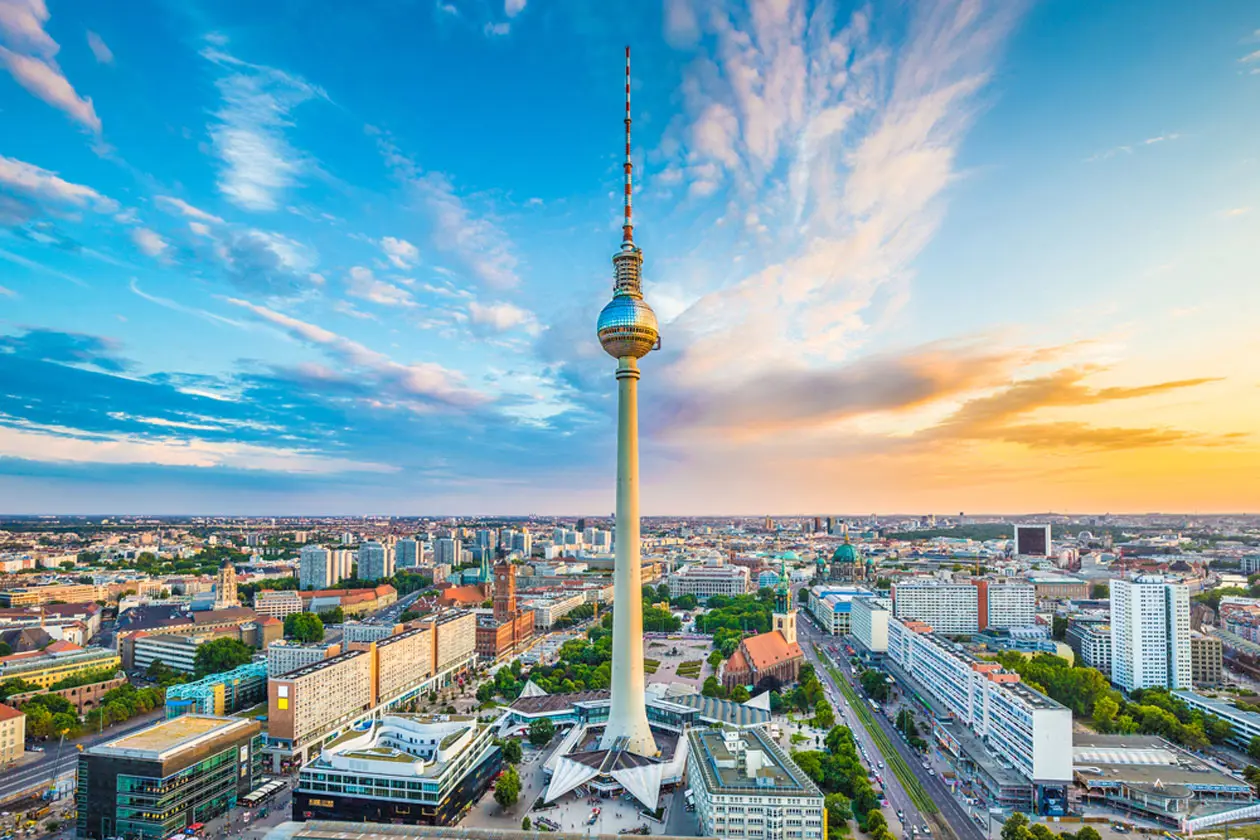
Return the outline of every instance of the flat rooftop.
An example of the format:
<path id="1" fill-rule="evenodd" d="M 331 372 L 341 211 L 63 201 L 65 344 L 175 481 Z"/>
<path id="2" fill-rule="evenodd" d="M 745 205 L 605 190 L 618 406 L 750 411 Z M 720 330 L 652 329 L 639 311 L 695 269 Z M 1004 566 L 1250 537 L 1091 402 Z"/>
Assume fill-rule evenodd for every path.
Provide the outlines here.
<path id="1" fill-rule="evenodd" d="M 104 755 L 160 761 L 184 749 L 190 748 L 210 738 L 238 730 L 243 733 L 258 726 L 256 722 L 243 719 L 189 714 L 166 720 L 108 742 L 87 748 L 88 755 Z"/>
<path id="2" fill-rule="evenodd" d="M 538 832 L 515 829 L 493 829 L 458 826 L 428 826 L 326 821 L 313 820 L 299 823 L 295 822 L 282 823 L 269 831 L 265 840 L 409 840 L 413 838 L 438 838 L 444 840 L 537 840 Z M 555 840 L 625 840 L 627 835 L 605 834 L 591 834 L 575 832 L 555 832 L 547 835 Z M 681 836 L 653 835 L 653 840 L 684 840 Z"/>
<path id="3" fill-rule="evenodd" d="M 809 778 L 767 737 L 758 729 L 741 731 L 728 740 L 731 732 L 714 729 L 690 729 L 687 733 L 691 749 L 698 758 L 706 786 L 717 794 L 728 795 L 735 793 L 756 796 L 778 796 L 789 795 L 821 797 L 821 793 Z M 751 774 L 746 768 L 746 763 L 754 753 L 760 753 L 760 761 Z"/>

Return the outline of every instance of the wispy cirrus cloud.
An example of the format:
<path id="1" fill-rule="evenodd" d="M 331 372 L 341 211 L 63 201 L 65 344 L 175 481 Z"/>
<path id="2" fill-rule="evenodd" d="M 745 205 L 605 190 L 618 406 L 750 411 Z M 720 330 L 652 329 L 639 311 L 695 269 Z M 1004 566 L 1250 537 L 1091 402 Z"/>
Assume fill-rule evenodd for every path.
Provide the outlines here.
<path id="1" fill-rule="evenodd" d="M 203 223 L 224 224 L 224 219 L 193 206 L 180 198 L 160 195 L 155 198 L 155 202 L 161 207 L 171 212 L 179 214 Z"/>
<path id="2" fill-rule="evenodd" d="M 223 74 L 216 83 L 222 102 L 209 129 L 215 152 L 221 162 L 218 188 L 227 199 L 243 209 L 253 211 L 271 211 L 279 208 L 281 196 L 297 184 L 313 165 L 309 158 L 290 144 L 285 131 L 292 126 L 292 112 L 300 105 L 313 99 L 328 99 L 323 90 L 301 78 L 277 69 L 243 61 L 215 46 L 202 49 L 202 56 L 222 70 Z"/>
<path id="3" fill-rule="evenodd" d="M 1100 162 L 1121 155 L 1133 154 L 1138 149 L 1181 139 L 1182 135 L 1177 133 L 1167 133 L 1149 137 L 1139 142 L 1121 145 L 1097 153 L 1086 158 L 1086 162 Z"/>
<path id="4" fill-rule="evenodd" d="M 459 260 L 479 281 L 493 288 L 502 289 L 514 287 L 519 283 L 518 262 L 509 237 L 490 216 L 476 214 L 458 193 L 449 177 L 439 172 L 424 172 L 416 162 L 402 152 L 392 139 L 374 127 L 369 126 L 366 133 L 375 137 L 385 163 L 399 180 L 407 186 L 433 224 L 432 238 L 435 247 Z"/>
<path id="5" fill-rule="evenodd" d="M 15 80 L 30 93 L 63 112 L 96 134 L 101 133 L 101 122 L 95 111 L 92 99 L 79 95 L 54 60 L 60 47 L 44 29 L 50 16 L 44 0 L 0 0 L 0 50 L 0 61 Z"/>
<path id="6" fill-rule="evenodd" d="M 118 211 L 118 203 L 90 187 L 65 180 L 56 173 L 30 163 L 12 158 L 0 156 L 0 189 L 46 204 L 55 204 L 91 209 L 105 213 Z"/>
<path id="7" fill-rule="evenodd" d="M 229 298 L 228 302 L 246 310 L 298 341 L 319 349 L 337 362 L 350 368 L 359 375 L 371 375 L 380 391 L 379 396 L 411 401 L 418 407 L 430 408 L 467 409 L 487 402 L 487 396 L 464 385 L 460 374 L 433 362 L 402 364 L 359 343 L 318 326 L 243 300 Z M 310 371 L 316 377 L 341 378 L 336 372 Z"/>
<path id="8" fill-rule="evenodd" d="M 114 62 L 114 55 L 100 35 L 92 31 L 88 31 L 86 37 L 90 49 L 98 63 L 112 65 Z"/>

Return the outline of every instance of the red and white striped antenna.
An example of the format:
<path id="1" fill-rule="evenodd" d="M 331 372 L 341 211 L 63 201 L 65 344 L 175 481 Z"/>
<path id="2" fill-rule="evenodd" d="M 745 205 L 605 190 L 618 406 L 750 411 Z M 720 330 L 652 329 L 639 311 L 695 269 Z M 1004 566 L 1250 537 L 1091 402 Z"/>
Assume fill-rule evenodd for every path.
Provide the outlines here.
<path id="1" fill-rule="evenodd" d="M 626 107 L 625 114 L 625 130 L 624 197 L 623 244 L 633 244 L 632 203 L 632 176 L 630 91 L 631 81 L 630 58 L 630 49 L 628 45 L 625 49 L 626 63 L 625 96 Z"/>

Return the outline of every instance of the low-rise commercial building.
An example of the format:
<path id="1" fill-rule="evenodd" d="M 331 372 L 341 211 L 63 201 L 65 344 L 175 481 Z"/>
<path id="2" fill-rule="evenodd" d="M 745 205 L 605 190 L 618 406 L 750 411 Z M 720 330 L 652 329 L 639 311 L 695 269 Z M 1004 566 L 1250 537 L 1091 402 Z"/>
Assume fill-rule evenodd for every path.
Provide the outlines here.
<path id="1" fill-rule="evenodd" d="M 369 589 L 349 589 L 345 590 L 329 589 L 301 590 L 299 595 L 303 603 L 304 610 L 317 612 L 340 606 L 345 616 L 358 616 L 383 610 L 397 601 L 397 593 L 392 585 L 383 584 Z M 312 601 L 317 605 L 312 607 Z"/>
<path id="2" fill-rule="evenodd" d="M 50 645 L 42 651 L 33 651 L 0 657 L 0 681 L 16 678 L 46 688 L 63 679 L 93 672 L 110 670 L 115 671 L 121 667 L 121 659 L 114 651 L 98 648 L 83 648 L 60 640 Z"/>
<path id="3" fill-rule="evenodd" d="M 215 716 L 230 715 L 266 702 L 267 696 L 267 667 L 265 663 L 251 662 L 229 671 L 210 675 L 200 680 L 171 686 L 166 693 L 166 717 L 171 718 L 184 714 L 195 714 Z"/>
<path id="4" fill-rule="evenodd" d="M 1205 696 L 1189 690 L 1179 690 L 1170 692 L 1192 709 L 1196 709 L 1219 718 L 1230 724 L 1232 728 L 1232 735 L 1226 740 L 1229 744 L 1245 752 L 1251 743 L 1252 738 L 1260 737 L 1260 713 L 1241 710 L 1227 701 Z"/>
<path id="5" fill-rule="evenodd" d="M 523 602 L 522 607 L 533 612 L 533 625 L 543 630 L 548 630 L 562 617 L 585 603 L 585 594 L 580 592 L 549 597 L 531 598 Z"/>
<path id="6" fill-rule="evenodd" d="M 1036 575 L 1029 578 L 1029 582 L 1034 586 L 1036 598 L 1040 600 L 1052 601 L 1059 600 L 1082 600 L 1089 597 L 1089 583 L 1082 579 L 1060 575 Z"/>
<path id="7" fill-rule="evenodd" d="M 189 825 L 204 823 L 231 810 L 262 778 L 261 724 L 252 720 L 191 715 L 182 715 L 107 742 L 91 746 L 79 756 L 77 795 L 77 837 L 98 840 L 112 836 L 160 840 L 182 833 Z"/>
<path id="8" fill-rule="evenodd" d="M 809 588 L 806 604 L 806 608 L 817 624 L 826 632 L 832 635 L 848 635 L 851 631 L 852 602 L 854 598 L 873 594 L 868 590 L 856 587 L 822 585 Z"/>
<path id="9" fill-rule="evenodd" d="M 23 587 L 0 591 L 0 607 L 7 608 L 44 605 L 54 601 L 69 603 L 93 602 L 108 599 L 108 592 L 106 587 L 89 584 L 55 584 L 45 586 Z"/>
<path id="10" fill-rule="evenodd" d="M 803 840 L 821 840 L 828 835 L 823 794 L 762 729 L 735 730 L 731 729 L 692 728 L 687 731 L 688 751 L 688 779 L 694 798 L 701 835 L 732 840 L 762 840 L 766 838 L 799 838 Z"/>
<path id="11" fill-rule="evenodd" d="M 502 766 L 500 749 L 494 744 L 494 726 L 480 723 L 475 716 L 388 715 L 364 731 L 351 731 L 328 747 L 301 770 L 293 798 L 293 819 L 333 819 L 359 822 L 446 825 L 453 823 L 464 808 L 479 799 Z"/>
<path id="12" fill-rule="evenodd" d="M 667 581 L 671 597 L 691 595 L 703 602 L 713 595 L 732 596 L 746 594 L 749 590 L 750 575 L 748 567 L 727 564 L 719 560 L 685 566 L 670 576 Z"/>

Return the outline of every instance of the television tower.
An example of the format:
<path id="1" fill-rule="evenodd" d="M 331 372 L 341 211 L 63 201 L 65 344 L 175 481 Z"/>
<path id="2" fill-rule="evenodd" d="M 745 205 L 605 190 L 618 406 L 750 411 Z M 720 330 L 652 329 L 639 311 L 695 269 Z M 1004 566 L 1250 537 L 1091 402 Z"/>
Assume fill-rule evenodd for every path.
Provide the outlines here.
<path id="1" fill-rule="evenodd" d="M 637 360 L 660 346 L 658 321 L 651 307 L 643 300 L 641 288 L 642 251 L 633 242 L 630 86 L 630 48 L 626 47 L 624 199 L 623 239 L 614 257 L 614 296 L 598 315 L 597 332 L 602 348 L 617 360 L 618 406 L 613 637 L 610 714 L 600 746 L 608 750 L 620 745 L 639 756 L 655 756 L 658 751 L 647 720 L 643 660 L 637 387 L 640 374 Z"/>

